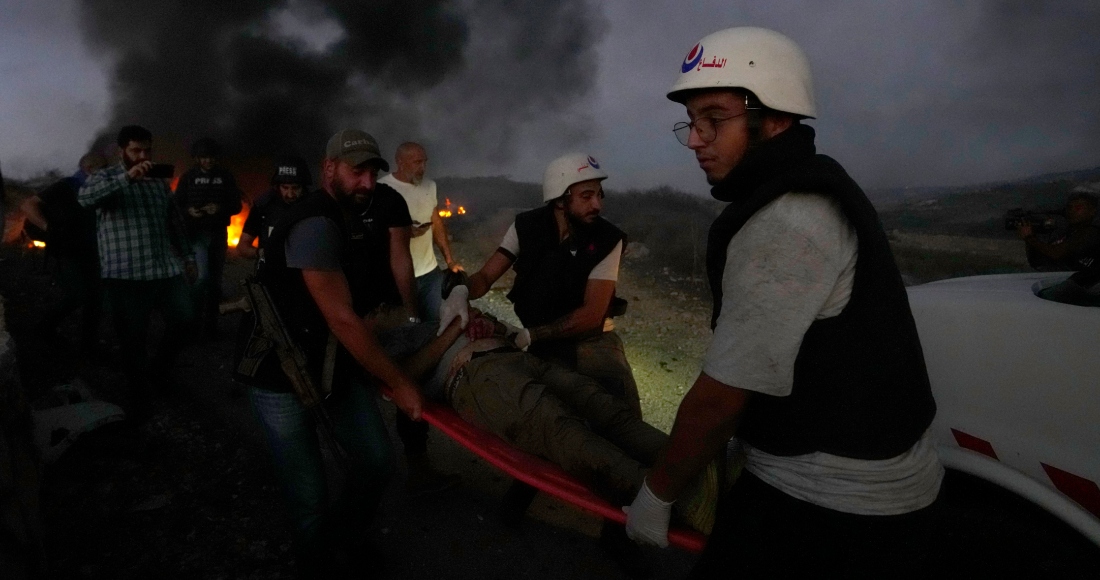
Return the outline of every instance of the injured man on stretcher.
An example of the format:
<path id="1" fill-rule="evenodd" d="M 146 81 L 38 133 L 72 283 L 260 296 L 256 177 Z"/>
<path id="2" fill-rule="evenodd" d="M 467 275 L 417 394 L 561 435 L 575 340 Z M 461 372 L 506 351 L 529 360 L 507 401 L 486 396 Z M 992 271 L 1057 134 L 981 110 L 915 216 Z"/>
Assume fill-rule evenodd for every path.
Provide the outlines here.
<path id="1" fill-rule="evenodd" d="M 376 318 L 375 332 L 386 349 L 422 387 L 425 397 L 452 407 L 466 422 L 491 432 L 520 449 L 553 462 L 613 503 L 628 505 L 641 486 L 647 471 L 668 438 L 666 434 L 641 420 L 626 403 L 608 394 L 596 380 L 546 362 L 517 348 L 509 337 L 517 330 L 473 309 L 465 332 L 456 320 L 436 337 L 437 324 L 429 323 L 415 325 L 387 323 L 385 315 Z M 675 510 L 685 525 L 709 534 L 719 487 L 717 462 L 701 476 L 695 486 L 696 492 L 676 504 Z"/>

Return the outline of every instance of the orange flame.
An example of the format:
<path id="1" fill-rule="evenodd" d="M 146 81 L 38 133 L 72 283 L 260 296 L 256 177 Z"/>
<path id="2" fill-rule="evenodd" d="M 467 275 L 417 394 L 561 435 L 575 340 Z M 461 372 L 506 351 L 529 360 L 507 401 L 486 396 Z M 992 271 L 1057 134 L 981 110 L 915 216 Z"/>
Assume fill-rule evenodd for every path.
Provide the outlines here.
<path id="1" fill-rule="evenodd" d="M 463 206 L 458 206 L 456 210 L 452 210 L 452 203 L 449 198 L 445 198 L 445 203 L 444 207 L 438 211 L 438 215 L 443 218 L 449 218 L 455 215 L 463 215 L 467 213 Z"/>
<path id="2" fill-rule="evenodd" d="M 247 204 L 244 204 L 241 212 L 231 217 L 231 222 L 227 228 L 228 246 L 234 248 L 238 245 L 245 221 L 248 215 L 250 208 Z"/>

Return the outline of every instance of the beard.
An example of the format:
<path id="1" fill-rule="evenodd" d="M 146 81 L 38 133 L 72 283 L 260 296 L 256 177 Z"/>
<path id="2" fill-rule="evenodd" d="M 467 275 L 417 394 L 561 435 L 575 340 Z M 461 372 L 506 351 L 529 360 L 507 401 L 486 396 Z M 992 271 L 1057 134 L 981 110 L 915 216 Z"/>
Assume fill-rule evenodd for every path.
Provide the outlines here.
<path id="1" fill-rule="evenodd" d="M 599 216 L 598 212 L 591 213 L 584 216 L 577 216 L 567 210 L 565 213 L 565 217 L 572 231 L 581 236 L 585 236 L 588 232 L 593 231 L 595 219 Z M 590 221 L 585 219 L 589 215 L 593 217 Z"/>
<path id="2" fill-rule="evenodd" d="M 134 166 L 140 162 L 134 159 L 132 159 L 124 150 L 122 154 L 122 159 L 125 169 L 129 170 Z"/>
<path id="3" fill-rule="evenodd" d="M 372 191 L 364 188 L 357 188 L 349 190 L 344 187 L 337 180 L 333 180 L 332 185 L 332 189 L 336 199 L 343 210 L 350 213 L 360 210 L 369 202 Z"/>

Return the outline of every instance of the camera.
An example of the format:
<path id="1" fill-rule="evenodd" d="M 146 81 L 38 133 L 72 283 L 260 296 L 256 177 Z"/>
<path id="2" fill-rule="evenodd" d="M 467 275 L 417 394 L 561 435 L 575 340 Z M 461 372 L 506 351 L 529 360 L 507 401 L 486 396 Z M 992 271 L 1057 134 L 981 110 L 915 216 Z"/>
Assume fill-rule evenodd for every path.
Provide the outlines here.
<path id="1" fill-rule="evenodd" d="M 150 169 L 146 172 L 145 176 L 148 178 L 161 179 L 168 179 L 174 177 L 174 166 L 171 164 L 153 164 Z"/>
<path id="2" fill-rule="evenodd" d="M 1004 226 L 1006 230 L 1016 230 L 1020 225 L 1029 224 L 1035 233 L 1048 233 L 1053 231 L 1056 227 L 1057 219 L 1061 214 L 1056 212 L 1037 210 L 1029 210 L 1021 208 L 1014 208 L 1006 211 L 1004 218 Z"/>

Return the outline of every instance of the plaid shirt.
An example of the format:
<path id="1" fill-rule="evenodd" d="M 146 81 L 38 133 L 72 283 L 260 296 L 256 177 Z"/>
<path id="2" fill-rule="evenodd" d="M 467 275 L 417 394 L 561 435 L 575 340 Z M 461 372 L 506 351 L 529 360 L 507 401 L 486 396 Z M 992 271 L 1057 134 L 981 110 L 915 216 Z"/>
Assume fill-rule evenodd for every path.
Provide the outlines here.
<path id="1" fill-rule="evenodd" d="M 186 236 L 182 217 L 171 200 L 171 192 L 164 179 L 147 179 L 131 182 L 122 163 L 99 171 L 89 178 L 78 194 L 78 201 L 83 207 L 96 208 L 97 238 L 102 278 L 134 280 L 153 280 L 173 277 L 182 273 L 181 256 L 192 256 L 190 244 Z"/>

